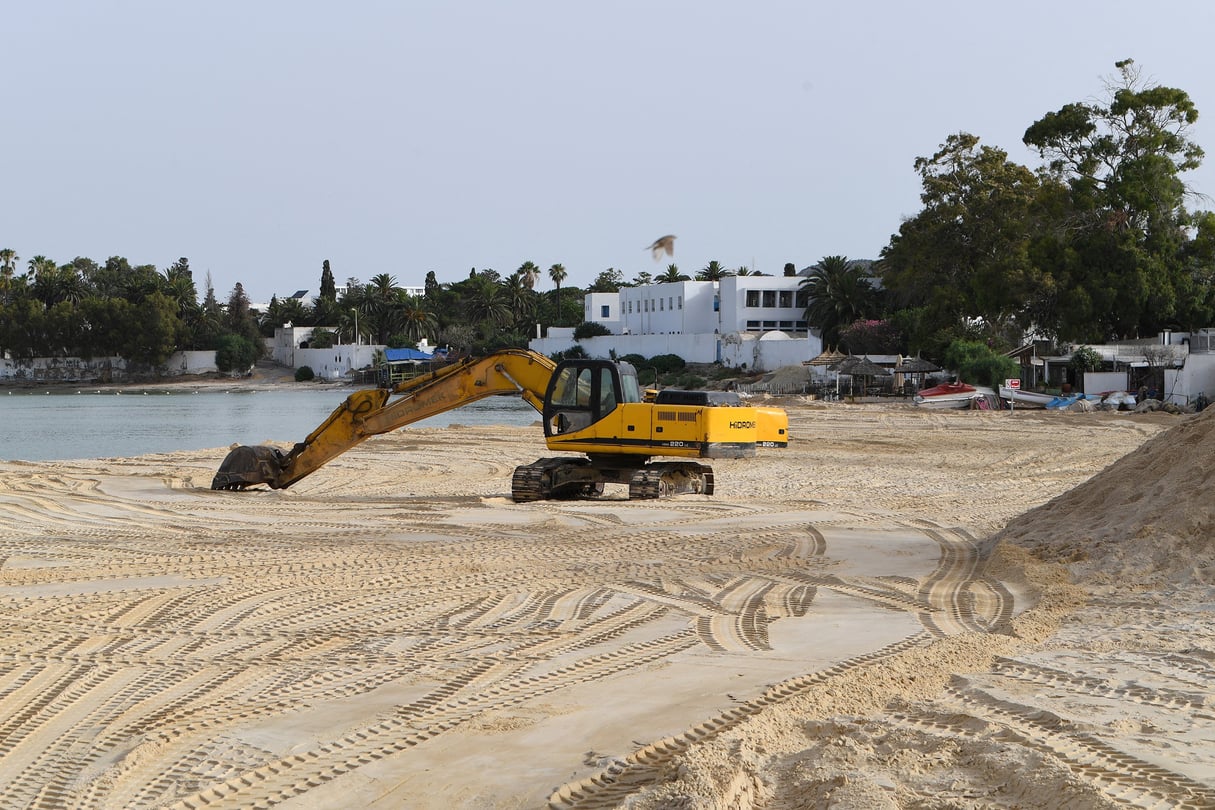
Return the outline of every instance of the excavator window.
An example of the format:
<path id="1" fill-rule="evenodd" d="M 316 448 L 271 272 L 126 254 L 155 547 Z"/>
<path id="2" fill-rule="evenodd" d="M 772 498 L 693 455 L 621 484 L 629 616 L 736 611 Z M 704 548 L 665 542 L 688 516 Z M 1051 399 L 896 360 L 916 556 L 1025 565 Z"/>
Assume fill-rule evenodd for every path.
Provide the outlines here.
<path id="1" fill-rule="evenodd" d="M 617 407 L 628 392 L 622 391 L 615 365 L 602 361 L 585 361 L 581 363 L 576 362 L 558 368 L 552 383 L 545 411 L 545 420 L 549 435 L 581 430 L 598 421 Z"/>

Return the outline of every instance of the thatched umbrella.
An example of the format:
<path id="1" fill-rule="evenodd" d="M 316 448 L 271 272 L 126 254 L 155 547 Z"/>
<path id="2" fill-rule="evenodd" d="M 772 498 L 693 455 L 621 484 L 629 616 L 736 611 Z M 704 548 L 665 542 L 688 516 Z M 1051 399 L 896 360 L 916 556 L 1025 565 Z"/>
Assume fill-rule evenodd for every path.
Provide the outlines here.
<path id="1" fill-rule="evenodd" d="M 894 368 L 894 374 L 902 374 L 914 377 L 915 388 L 918 389 L 924 375 L 928 373 L 941 370 L 940 367 L 930 361 L 917 357 L 901 358 Z"/>
<path id="2" fill-rule="evenodd" d="M 852 367 L 861 362 L 862 358 L 852 355 L 847 355 L 842 357 L 838 360 L 828 365 L 828 369 L 841 374 L 851 374 Z"/>
<path id="3" fill-rule="evenodd" d="M 861 376 L 868 377 L 889 375 L 889 370 L 873 362 L 867 357 L 857 358 L 855 363 L 851 364 L 849 373 L 855 376 Z"/>
<path id="4" fill-rule="evenodd" d="M 847 356 L 836 349 L 832 348 L 821 352 L 815 357 L 809 360 L 803 362 L 803 365 L 816 366 L 830 366 L 842 360 Z"/>
<path id="5" fill-rule="evenodd" d="M 849 355 L 828 368 L 835 371 L 839 374 L 847 374 L 853 377 L 860 377 L 864 378 L 885 375 L 889 373 L 886 369 L 874 363 L 866 357 L 860 357 Z M 838 375 L 837 377 L 837 391 L 838 389 Z"/>
<path id="6" fill-rule="evenodd" d="M 879 376 L 889 376 L 889 371 L 885 368 L 873 362 L 866 356 L 851 365 L 849 373 L 855 377 L 862 377 L 862 397 L 866 392 L 866 385 L 869 378 Z"/>
<path id="7" fill-rule="evenodd" d="M 930 361 L 917 357 L 907 357 L 900 360 L 894 368 L 894 373 L 926 373 L 940 370 L 940 367 Z"/>

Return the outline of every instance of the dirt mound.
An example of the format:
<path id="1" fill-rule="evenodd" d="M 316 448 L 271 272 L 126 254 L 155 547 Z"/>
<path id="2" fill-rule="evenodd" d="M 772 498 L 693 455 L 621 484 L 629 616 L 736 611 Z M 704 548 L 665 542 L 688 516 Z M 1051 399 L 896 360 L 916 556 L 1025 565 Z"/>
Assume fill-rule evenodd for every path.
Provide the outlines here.
<path id="1" fill-rule="evenodd" d="M 1044 559 L 1068 563 L 1079 577 L 1099 583 L 1153 587 L 1167 582 L 1208 585 L 1215 583 L 1215 501 L 1210 498 L 1211 477 L 1215 472 L 1215 408 L 1192 417 L 1150 439 L 1135 452 L 1120 459 L 1084 483 L 1020 517 L 992 538 L 992 543 L 1007 541 L 1026 548 Z"/>

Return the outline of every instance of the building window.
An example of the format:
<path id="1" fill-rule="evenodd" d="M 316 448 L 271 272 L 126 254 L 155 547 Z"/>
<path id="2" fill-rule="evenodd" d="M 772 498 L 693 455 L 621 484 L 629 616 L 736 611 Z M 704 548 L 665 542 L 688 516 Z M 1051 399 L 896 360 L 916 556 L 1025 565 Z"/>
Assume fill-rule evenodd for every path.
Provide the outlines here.
<path id="1" fill-rule="evenodd" d="M 682 295 L 681 295 L 679 296 L 678 297 L 678 307 L 681 311 L 682 309 Z"/>
<path id="2" fill-rule="evenodd" d="M 667 305 L 668 309 L 673 310 L 674 310 L 673 297 L 668 297 L 667 301 Z"/>
<path id="3" fill-rule="evenodd" d="M 746 290 L 745 305 L 747 307 L 760 307 L 760 290 Z"/>
<path id="4" fill-rule="evenodd" d="M 777 328 L 777 321 L 763 321 L 763 329 L 768 330 L 773 330 Z"/>
<path id="5" fill-rule="evenodd" d="M 807 291 L 798 289 L 795 298 L 795 306 L 800 309 L 806 309 L 809 304 L 809 296 Z"/>
<path id="6" fill-rule="evenodd" d="M 779 328 L 783 331 L 791 331 L 794 327 L 793 321 L 779 321 Z"/>
<path id="7" fill-rule="evenodd" d="M 762 290 L 763 307 L 772 308 L 776 306 L 776 290 Z"/>
<path id="8" fill-rule="evenodd" d="M 659 310 L 662 311 L 664 310 L 664 303 L 662 299 L 660 297 L 659 302 Z"/>
<path id="9" fill-rule="evenodd" d="M 806 321 L 795 321 L 796 329 L 800 331 L 808 331 L 808 326 Z"/>
<path id="10" fill-rule="evenodd" d="M 610 305 L 601 305 L 601 317 L 605 319 L 610 318 Z"/>
<path id="11" fill-rule="evenodd" d="M 793 305 L 793 291 L 789 290 L 779 291 L 779 306 L 782 308 L 791 308 Z"/>
<path id="12" fill-rule="evenodd" d="M 756 320 L 747 320 L 747 331 L 757 331 L 761 328 L 760 325 L 760 321 Z"/>

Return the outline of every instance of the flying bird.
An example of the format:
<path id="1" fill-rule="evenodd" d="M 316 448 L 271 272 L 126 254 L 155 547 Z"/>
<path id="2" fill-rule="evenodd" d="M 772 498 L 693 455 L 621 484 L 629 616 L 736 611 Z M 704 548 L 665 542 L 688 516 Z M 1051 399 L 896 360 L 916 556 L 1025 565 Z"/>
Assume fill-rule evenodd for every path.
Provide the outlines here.
<path id="1" fill-rule="evenodd" d="M 675 235 L 665 235 L 654 241 L 647 249 L 652 252 L 653 257 L 656 261 L 660 259 L 664 250 L 667 256 L 673 256 Z"/>

